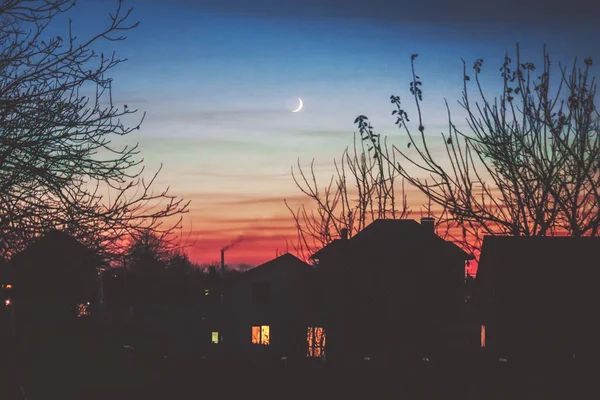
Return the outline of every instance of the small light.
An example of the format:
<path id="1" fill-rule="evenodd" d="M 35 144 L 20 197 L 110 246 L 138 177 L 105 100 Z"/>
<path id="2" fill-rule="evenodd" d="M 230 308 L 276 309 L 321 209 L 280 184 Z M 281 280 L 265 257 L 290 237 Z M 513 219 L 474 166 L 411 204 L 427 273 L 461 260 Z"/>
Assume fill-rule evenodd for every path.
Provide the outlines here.
<path id="1" fill-rule="evenodd" d="M 507 358 L 501 357 L 498 359 L 498 362 L 503 363 L 507 363 Z"/>
<path id="2" fill-rule="evenodd" d="M 370 361 L 371 360 L 369 356 L 366 356 L 362 359 L 365 361 Z"/>
<path id="3" fill-rule="evenodd" d="M 11 301 L 10 299 L 6 299 L 5 301 L 5 305 L 7 306 L 11 305 Z"/>
<path id="4" fill-rule="evenodd" d="M 427 357 L 423 357 L 422 360 L 424 362 L 430 362 L 430 359 Z"/>
<path id="5" fill-rule="evenodd" d="M 6 287 L 6 289 L 12 289 L 12 284 L 8 284 L 4 287 Z"/>
<path id="6" fill-rule="evenodd" d="M 90 304 L 90 302 L 85 303 L 89 306 Z"/>

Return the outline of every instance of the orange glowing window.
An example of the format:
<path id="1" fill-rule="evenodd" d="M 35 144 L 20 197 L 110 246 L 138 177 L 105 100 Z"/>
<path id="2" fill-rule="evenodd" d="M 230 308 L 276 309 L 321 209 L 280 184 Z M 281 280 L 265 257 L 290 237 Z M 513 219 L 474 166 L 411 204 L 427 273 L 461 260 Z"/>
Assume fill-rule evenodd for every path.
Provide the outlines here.
<path id="1" fill-rule="evenodd" d="M 269 345 L 270 343 L 270 326 L 266 325 L 260 326 L 252 326 L 252 344 L 256 344 Z"/>
<path id="2" fill-rule="evenodd" d="M 326 336 L 324 328 L 320 327 L 309 327 L 307 331 L 307 343 L 308 347 L 307 356 L 310 357 L 324 358 L 325 356 Z"/>
<path id="3" fill-rule="evenodd" d="M 481 325 L 480 342 L 480 346 L 483 348 L 487 347 L 486 346 L 486 329 L 485 325 Z"/>
<path id="4" fill-rule="evenodd" d="M 6 289 L 11 289 L 12 287 L 12 285 L 11 284 L 7 284 L 6 287 Z"/>
<path id="5" fill-rule="evenodd" d="M 77 318 L 90 315 L 90 303 L 88 302 L 84 303 L 79 303 L 77 307 Z"/>

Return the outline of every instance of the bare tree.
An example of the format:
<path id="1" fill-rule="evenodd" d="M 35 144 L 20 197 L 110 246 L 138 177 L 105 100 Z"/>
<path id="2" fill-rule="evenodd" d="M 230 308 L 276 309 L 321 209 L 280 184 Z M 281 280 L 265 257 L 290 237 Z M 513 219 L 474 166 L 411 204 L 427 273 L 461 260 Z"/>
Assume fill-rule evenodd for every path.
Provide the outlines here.
<path id="1" fill-rule="evenodd" d="M 147 231 L 142 233 L 133 235 L 131 244 L 127 249 L 124 255 L 124 267 L 132 271 L 142 274 L 158 274 L 165 271 L 171 259 L 177 253 L 172 250 L 169 242 L 158 236 L 150 231 Z"/>
<path id="2" fill-rule="evenodd" d="M 109 15 L 108 27 L 94 36 L 80 39 L 73 34 L 70 20 L 66 37 L 52 35 L 47 28 L 76 5 L 73 0 L 4 0 L 0 7 L 0 254 L 8 256 L 21 249 L 35 236 L 49 229 L 56 228 L 67 230 L 89 245 L 110 254 L 116 253 L 126 239 L 133 234 L 151 231 L 163 237 L 179 226 L 182 214 L 187 211 L 188 203 L 168 194 L 168 190 L 153 192 L 152 187 L 158 172 L 144 180 L 142 160 L 136 146 L 116 146 L 111 140 L 140 128 L 143 115 L 132 125 L 126 124 L 137 110 L 113 103 L 111 71 L 125 60 L 113 54 L 98 53 L 94 50 L 99 43 L 125 40 L 122 34 L 139 24 L 128 22 L 132 10 L 124 11 L 120 0 L 114 13 Z"/>
<path id="3" fill-rule="evenodd" d="M 294 219 L 298 234 L 294 249 L 300 258 L 307 260 L 312 253 L 329 243 L 340 235 L 342 228 L 346 230 L 348 237 L 351 237 L 375 219 L 384 218 L 400 219 L 406 217 L 409 213 L 403 181 L 398 188 L 397 181 L 398 173 L 393 165 L 385 161 L 394 157 L 389 151 L 385 140 L 382 148 L 378 135 L 373 134 L 373 146 L 377 146 L 379 150 L 371 155 L 372 146 L 366 148 L 364 140 L 358 140 L 355 135 L 352 151 L 346 148 L 339 161 L 334 159 L 335 172 L 329 183 L 321 190 L 317 181 L 313 161 L 310 167 L 310 172 L 305 172 L 299 162 L 297 172 L 292 167 L 292 176 L 298 188 L 310 201 L 310 207 L 303 204 L 296 210 L 292 209 L 286 200 L 285 202 Z"/>
<path id="4" fill-rule="evenodd" d="M 411 57 L 412 77 L 410 84 L 411 97 L 416 106 L 416 133 L 398 96 L 392 96 L 391 101 L 397 108 L 391 113 L 397 116 L 396 124 L 406 135 L 407 149 L 394 148 L 394 154 L 399 156 L 401 163 L 374 148 L 405 179 L 417 188 L 442 212 L 447 212 L 446 227 L 468 249 L 477 252 L 483 235 L 543 236 L 548 235 L 596 236 L 599 232 L 600 168 L 599 114 L 595 104 L 596 88 L 595 80 L 590 74 L 592 59 L 585 59 L 582 67 L 575 60 L 570 68 L 559 64 L 559 76 L 551 75 L 550 57 L 544 47 L 541 71 L 537 72 L 535 64 L 523 61 L 517 44 L 515 61 L 506 55 L 500 70 L 502 90 L 499 96 L 492 99 L 487 95 L 481 82 L 482 58 L 475 61 L 471 79 L 464 61 L 463 94 L 459 103 L 466 112 L 467 131 L 461 131 L 454 122 L 447 101 L 448 131 L 438 139 L 426 138 L 427 129 L 420 106 L 423 100 L 422 83 L 415 70 L 416 53 Z M 378 140 L 367 117 L 360 116 L 355 120 L 365 140 L 374 143 Z M 445 146 L 445 157 L 433 156 L 432 147 L 439 145 Z M 419 175 L 408 170 L 417 166 Z"/>

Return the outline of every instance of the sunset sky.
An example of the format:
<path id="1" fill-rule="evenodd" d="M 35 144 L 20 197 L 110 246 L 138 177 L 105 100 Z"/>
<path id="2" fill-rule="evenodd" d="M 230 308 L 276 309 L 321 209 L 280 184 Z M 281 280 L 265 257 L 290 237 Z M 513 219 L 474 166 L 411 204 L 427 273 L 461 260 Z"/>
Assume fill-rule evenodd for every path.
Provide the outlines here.
<path id="1" fill-rule="evenodd" d="M 193 261 L 204 263 L 219 260 L 219 249 L 243 234 L 245 239 L 226 253 L 227 263 L 262 264 L 286 250 L 285 236 L 291 244 L 295 237 L 294 223 L 284 203 L 285 198 L 297 206 L 303 199 L 291 178 L 289 169 L 299 160 L 307 166 L 313 158 L 324 185 L 333 171 L 333 159 L 353 142 L 355 116 L 366 114 L 379 132 L 390 136 L 395 143 L 403 141 L 391 115 L 390 95 L 395 94 L 408 99 L 410 54 L 419 53 L 417 64 L 423 82 L 426 129 L 435 137 L 446 128 L 445 97 L 458 116 L 462 78 L 462 57 L 470 67 L 475 59 L 484 58 L 486 86 L 492 92 L 500 82 L 499 69 L 506 51 L 514 53 L 515 42 L 520 41 L 524 59 L 540 61 L 544 43 L 556 64 L 590 56 L 599 61 L 597 44 L 600 36 L 589 1 L 506 1 L 493 3 L 471 0 L 465 2 L 381 0 L 169 0 L 124 0 L 124 8 L 133 7 L 132 21 L 141 21 L 124 42 L 106 44 L 129 60 L 114 70 L 114 98 L 119 102 L 148 113 L 141 129 L 126 140 L 139 143 L 149 172 L 164 164 L 156 188 L 171 187 L 171 193 L 191 200 L 190 213 L 186 216 L 184 234 L 196 242 L 188 251 Z M 76 35 L 88 36 L 108 23 L 107 13 L 115 7 L 116 0 L 84 0 L 70 13 Z M 421 200 L 408 194 L 418 220 Z M 304 100 L 304 110 L 292 114 L 298 96 Z"/>

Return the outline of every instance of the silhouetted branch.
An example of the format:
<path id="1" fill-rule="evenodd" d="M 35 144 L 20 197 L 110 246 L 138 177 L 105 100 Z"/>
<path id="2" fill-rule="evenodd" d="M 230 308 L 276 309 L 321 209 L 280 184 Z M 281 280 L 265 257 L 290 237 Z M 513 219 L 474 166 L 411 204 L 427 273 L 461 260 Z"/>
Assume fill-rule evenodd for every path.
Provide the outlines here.
<path id="1" fill-rule="evenodd" d="M 158 173 L 152 174 L 149 181 L 142 179 L 144 171 L 137 146 L 115 146 L 112 142 L 113 137 L 126 135 L 140 128 L 144 114 L 132 126 L 125 123 L 137 110 L 113 103 L 111 70 L 124 61 L 113 54 L 97 53 L 93 47 L 104 41 L 124 40 L 122 33 L 138 26 L 128 22 L 131 10 L 123 10 L 121 1 L 109 19 L 109 27 L 88 38 L 80 39 L 73 34 L 70 21 L 68 37 L 54 36 L 46 28 L 59 16 L 72 8 L 76 2 L 65 0 L 6 0 L 0 6 L 0 238 L 0 253 L 6 257 L 21 249 L 35 236 L 53 228 L 65 229 L 87 244 L 109 255 L 118 252 L 124 240 L 133 235 L 149 231 L 160 235 L 170 233 L 179 226 L 181 214 L 187 211 L 188 203 L 168 194 L 168 190 L 153 192 L 152 187 Z"/>
<path id="2" fill-rule="evenodd" d="M 310 166 L 310 173 L 305 172 L 298 161 L 297 172 L 292 167 L 292 176 L 297 186 L 310 200 L 311 206 L 301 205 L 297 210 L 293 210 L 286 201 L 286 205 L 293 216 L 298 233 L 297 241 L 293 248 L 300 258 L 307 260 L 310 255 L 339 236 L 342 229 L 346 229 L 350 238 L 375 219 L 384 218 L 405 218 L 409 213 L 403 184 L 398 194 L 395 184 L 398 173 L 387 165 L 382 157 L 370 155 L 363 142 L 355 137 L 351 153 L 347 147 L 339 160 L 334 160 L 335 172 L 330 181 L 321 192 L 316 178 L 313 159 Z M 393 154 L 389 154 L 387 144 L 385 142 L 382 150 L 390 160 L 394 158 Z"/>
<path id="3" fill-rule="evenodd" d="M 412 75 L 410 89 L 417 112 L 417 135 L 413 132 L 409 118 L 398 96 L 391 96 L 391 102 L 397 107 L 391 114 L 397 116 L 396 124 L 405 132 L 408 142 L 407 149 L 394 148 L 394 154 L 398 154 L 403 162 L 399 164 L 374 144 L 373 153 L 383 158 L 408 182 L 419 190 L 444 213 L 445 228 L 467 248 L 477 252 L 483 234 L 536 236 L 566 234 L 575 236 L 598 235 L 600 223 L 600 162 L 599 115 L 595 103 L 596 88 L 595 79 L 590 76 L 591 59 L 585 59 L 583 69 L 574 62 L 570 71 L 561 65 L 559 79 L 551 79 L 550 57 L 544 48 L 542 69 L 539 76 L 535 77 L 536 66 L 530 62 L 522 62 L 517 44 L 515 64 L 507 54 L 500 70 L 503 84 L 500 96 L 490 100 L 484 91 L 480 78 L 483 60 L 479 59 L 473 64 L 474 88 L 478 101 L 472 102 L 471 95 L 473 82 L 463 61 L 463 96 L 459 103 L 467 114 L 468 132 L 461 132 L 454 123 L 447 102 L 448 130 L 439 141 L 445 148 L 446 157 L 435 157 L 430 150 L 437 142 L 425 136 L 426 129 L 421 111 L 422 93 L 420 77 L 415 72 L 415 55 L 411 57 Z M 366 116 L 359 116 L 356 121 L 364 141 L 375 144 L 378 140 Z M 423 174 L 414 174 L 414 166 Z"/>

